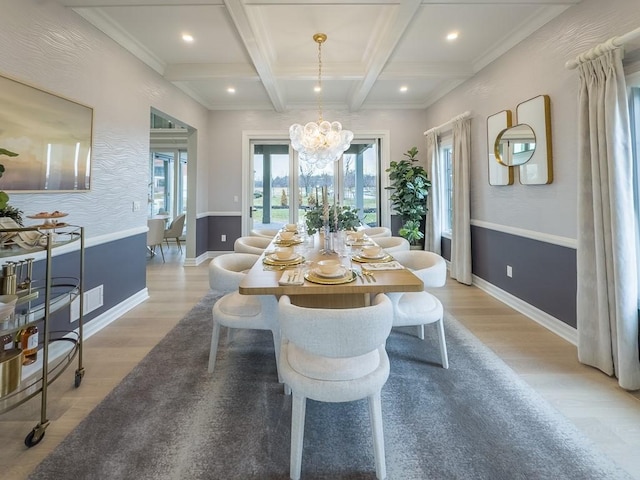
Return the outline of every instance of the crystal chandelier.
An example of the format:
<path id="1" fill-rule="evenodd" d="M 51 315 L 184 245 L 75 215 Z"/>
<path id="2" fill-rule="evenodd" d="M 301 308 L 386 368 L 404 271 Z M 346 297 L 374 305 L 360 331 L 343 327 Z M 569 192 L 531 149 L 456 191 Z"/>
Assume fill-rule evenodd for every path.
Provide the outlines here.
<path id="1" fill-rule="evenodd" d="M 317 166 L 321 168 L 330 162 L 337 161 L 342 155 L 344 151 L 348 149 L 353 138 L 353 132 L 342 129 L 342 125 L 338 121 L 330 122 L 322 119 L 322 70 L 321 51 L 322 43 L 326 41 L 327 35 L 323 33 L 318 33 L 313 36 L 314 41 L 318 44 L 318 84 L 316 89 L 318 93 L 318 103 L 319 117 L 318 122 L 310 122 L 303 126 L 299 124 L 292 125 L 289 130 L 292 146 L 299 154 L 300 160 Z"/>

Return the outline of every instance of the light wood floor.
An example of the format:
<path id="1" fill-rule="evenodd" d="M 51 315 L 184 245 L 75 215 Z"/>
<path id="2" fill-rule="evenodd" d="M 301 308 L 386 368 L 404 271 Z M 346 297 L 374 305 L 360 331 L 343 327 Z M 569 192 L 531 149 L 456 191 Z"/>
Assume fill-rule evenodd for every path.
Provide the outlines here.
<path id="1" fill-rule="evenodd" d="M 604 452 L 636 478 L 640 478 L 640 393 L 632 394 L 620 389 L 614 380 L 595 370 L 577 363 L 575 347 L 476 288 L 449 282 L 446 287 L 436 292 L 449 312 L 459 320 L 496 353 L 544 398 L 569 419 Z M 84 364 L 86 372 L 80 388 L 73 388 L 74 364 L 49 389 L 48 416 L 51 422 L 41 443 L 29 450 L 23 445 L 24 438 L 40 419 L 40 399 L 36 398 L 17 408 L 0 416 L 0 478 L 7 480 L 22 480 L 91 411 L 208 290 L 207 263 L 194 267 L 182 267 L 177 248 L 173 247 L 166 254 L 166 265 L 158 257 L 148 262 L 148 287 L 151 298 L 85 342 Z"/>

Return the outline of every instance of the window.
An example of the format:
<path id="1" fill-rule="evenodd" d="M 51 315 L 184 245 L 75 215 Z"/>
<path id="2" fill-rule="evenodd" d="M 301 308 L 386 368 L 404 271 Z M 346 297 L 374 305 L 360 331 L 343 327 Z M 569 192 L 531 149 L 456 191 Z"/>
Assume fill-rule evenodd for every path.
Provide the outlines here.
<path id="1" fill-rule="evenodd" d="M 452 172 L 453 168 L 452 149 L 451 138 L 441 141 L 439 156 L 442 168 L 442 173 L 443 187 L 441 191 L 441 205 L 442 211 L 441 218 L 442 223 L 441 227 L 443 236 L 450 237 L 452 230 L 453 206 L 453 181 Z"/>

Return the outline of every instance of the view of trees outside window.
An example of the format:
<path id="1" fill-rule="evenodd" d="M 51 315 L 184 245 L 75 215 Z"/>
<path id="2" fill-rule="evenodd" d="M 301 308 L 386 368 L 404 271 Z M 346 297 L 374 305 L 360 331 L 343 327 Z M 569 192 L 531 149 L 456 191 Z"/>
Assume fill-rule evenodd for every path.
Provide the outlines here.
<path id="1" fill-rule="evenodd" d="M 334 204 L 335 192 L 340 192 L 337 196 L 340 204 L 359 208 L 364 223 L 374 226 L 379 224 L 379 159 L 375 143 L 353 144 L 339 162 L 329 164 L 322 168 L 302 162 L 296 165 L 290 158 L 287 145 L 254 145 L 253 165 L 254 169 L 252 218 L 254 228 L 277 228 L 287 223 L 303 221 L 306 210 L 316 205 L 321 196 L 322 187 L 327 186 L 330 204 Z M 297 169 L 296 179 L 291 176 L 290 169 Z"/>

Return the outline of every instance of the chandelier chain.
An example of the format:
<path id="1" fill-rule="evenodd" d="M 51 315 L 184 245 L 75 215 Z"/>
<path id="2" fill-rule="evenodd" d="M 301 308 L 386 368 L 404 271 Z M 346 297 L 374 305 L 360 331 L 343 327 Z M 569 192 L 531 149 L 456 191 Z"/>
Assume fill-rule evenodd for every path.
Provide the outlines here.
<path id="1" fill-rule="evenodd" d="M 318 95 L 318 104 L 319 118 L 319 122 L 321 122 L 323 118 L 322 103 L 322 98 L 323 94 L 322 87 L 322 60 L 321 55 L 322 41 L 318 41 L 318 86 L 319 90 Z"/>

